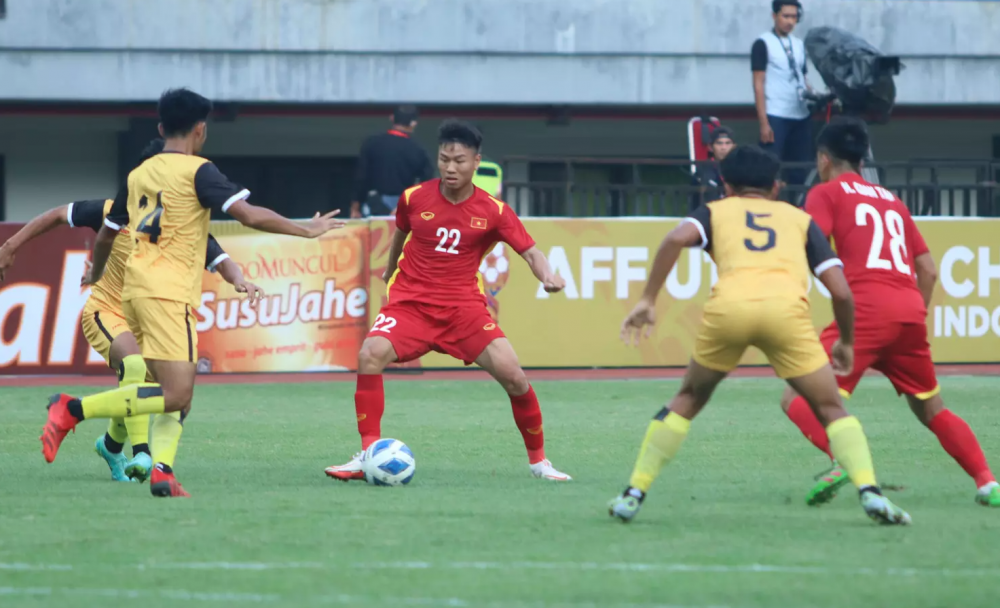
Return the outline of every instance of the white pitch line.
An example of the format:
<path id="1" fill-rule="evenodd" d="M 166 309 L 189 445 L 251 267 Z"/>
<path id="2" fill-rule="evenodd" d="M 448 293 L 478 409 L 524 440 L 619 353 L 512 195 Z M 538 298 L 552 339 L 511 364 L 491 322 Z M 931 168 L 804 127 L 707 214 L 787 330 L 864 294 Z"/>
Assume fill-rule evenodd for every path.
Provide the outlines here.
<path id="1" fill-rule="evenodd" d="M 261 594 L 241 592 L 199 592 L 180 590 L 105 589 L 45 587 L 6 587 L 0 587 L 0 597 L 101 597 L 113 599 L 167 599 L 175 601 L 216 603 L 220 602 L 246 604 L 268 604 L 293 602 L 297 604 L 340 605 L 372 605 L 421 606 L 445 608 L 730 608 L 725 606 L 698 606 L 667 604 L 587 602 L 503 601 L 481 601 L 452 598 L 391 597 L 359 596 L 343 594 L 330 595 L 284 596 L 276 594 Z"/>
<path id="2" fill-rule="evenodd" d="M 726 565 L 670 563 L 609 563 L 587 562 L 443 562 L 408 561 L 404 562 L 381 562 L 348 564 L 355 569 L 390 570 L 482 570 L 505 571 L 532 570 L 652 573 L 767 574 L 812 575 L 826 576 L 835 575 L 850 575 L 896 577 L 1000 577 L 1000 569 L 905 568 L 842 568 L 819 566 L 793 566 L 758 564 Z M 284 563 L 192 562 L 139 565 L 140 569 L 157 570 L 243 570 L 250 571 L 300 569 L 327 569 L 344 568 L 344 564 L 327 564 L 311 562 L 290 562 Z"/>

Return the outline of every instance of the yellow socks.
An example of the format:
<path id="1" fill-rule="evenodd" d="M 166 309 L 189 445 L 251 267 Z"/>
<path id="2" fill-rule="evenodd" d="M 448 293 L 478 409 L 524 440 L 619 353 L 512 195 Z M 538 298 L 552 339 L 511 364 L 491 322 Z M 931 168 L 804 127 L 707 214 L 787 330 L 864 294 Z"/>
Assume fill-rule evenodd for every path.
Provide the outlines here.
<path id="1" fill-rule="evenodd" d="M 151 446 L 152 452 L 153 463 L 162 463 L 173 468 L 179 442 L 183 429 L 181 422 L 180 412 L 160 413 L 153 419 L 152 440 Z"/>
<path id="2" fill-rule="evenodd" d="M 129 435 L 123 418 L 114 418 L 110 420 L 107 435 L 110 436 L 113 441 L 119 444 L 124 444 Z"/>
<path id="3" fill-rule="evenodd" d="M 868 443 L 860 422 L 853 415 L 837 420 L 830 424 L 826 429 L 830 442 L 831 451 L 838 464 L 845 469 L 854 485 L 860 489 L 865 486 L 877 486 L 873 463 Z"/>
<path id="4" fill-rule="evenodd" d="M 164 401 L 162 388 L 158 384 L 140 383 L 121 387 L 113 390 L 82 398 L 80 402 L 84 419 L 97 418 L 122 418 L 164 412 Z"/>
<path id="5" fill-rule="evenodd" d="M 118 373 L 120 387 L 147 382 L 148 371 L 143 358 L 139 355 L 131 355 L 124 357 L 119 366 Z M 112 419 L 112 424 L 121 421 L 133 447 L 148 444 L 149 438 L 149 415 L 140 415 L 119 419 Z M 115 441 L 124 442 L 124 440 L 119 440 L 109 429 L 109 433 Z"/>
<path id="6" fill-rule="evenodd" d="M 675 457 L 688 433 L 691 422 L 675 413 L 670 413 L 663 419 L 658 418 L 651 421 L 642 444 L 630 481 L 630 486 L 638 489 L 643 492 L 647 492 L 662 468 Z"/>

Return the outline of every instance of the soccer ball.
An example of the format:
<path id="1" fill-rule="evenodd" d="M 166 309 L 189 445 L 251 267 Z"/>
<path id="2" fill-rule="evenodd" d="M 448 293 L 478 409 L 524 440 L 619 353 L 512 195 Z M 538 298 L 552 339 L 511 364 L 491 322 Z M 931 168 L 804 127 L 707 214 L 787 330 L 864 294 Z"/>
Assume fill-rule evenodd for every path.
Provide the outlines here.
<path id="1" fill-rule="evenodd" d="M 415 472 L 415 460 L 411 450 L 401 441 L 388 438 L 382 438 L 370 445 L 362 455 L 362 471 L 368 484 L 383 486 L 395 486 L 408 484 L 412 479 Z"/>

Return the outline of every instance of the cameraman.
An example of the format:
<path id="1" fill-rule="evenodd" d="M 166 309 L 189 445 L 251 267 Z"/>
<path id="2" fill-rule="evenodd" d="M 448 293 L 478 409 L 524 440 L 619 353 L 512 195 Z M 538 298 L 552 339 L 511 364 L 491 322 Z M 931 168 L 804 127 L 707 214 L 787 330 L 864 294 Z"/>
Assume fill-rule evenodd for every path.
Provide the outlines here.
<path id="1" fill-rule="evenodd" d="M 754 43 L 751 50 L 751 64 L 756 110 L 760 128 L 760 143 L 763 148 L 774 153 L 784 162 L 810 162 L 814 160 L 812 127 L 807 99 L 811 91 L 806 79 L 806 55 L 803 41 L 791 34 L 798 23 L 802 9 L 799 0 L 772 0 L 773 29 L 761 35 Z M 809 170 L 802 168 L 786 169 L 785 176 L 788 184 L 799 185 L 804 183 Z"/>

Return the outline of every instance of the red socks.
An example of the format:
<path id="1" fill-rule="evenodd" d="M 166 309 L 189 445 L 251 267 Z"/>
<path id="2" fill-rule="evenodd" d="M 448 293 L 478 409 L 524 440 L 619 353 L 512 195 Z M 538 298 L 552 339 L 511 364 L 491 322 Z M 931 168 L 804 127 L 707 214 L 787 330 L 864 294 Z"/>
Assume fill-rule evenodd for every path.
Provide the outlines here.
<path id="1" fill-rule="evenodd" d="M 795 396 L 786 414 L 810 442 L 833 459 L 828 436 L 825 429 L 813 412 L 808 403 L 802 396 Z"/>
<path id="2" fill-rule="evenodd" d="M 542 416 L 538 400 L 532 387 L 529 386 L 528 392 L 518 397 L 511 396 L 510 399 L 515 423 L 521 433 L 528 453 L 529 463 L 533 464 L 545 460 L 544 445 L 544 437 L 542 423 Z"/>
<path id="3" fill-rule="evenodd" d="M 995 480 L 977 439 L 974 433 L 964 420 L 945 408 L 930 421 L 929 428 L 936 435 L 945 451 L 956 460 L 959 465 L 973 478 L 978 488 Z"/>
<path id="4" fill-rule="evenodd" d="M 366 449 L 371 444 L 378 440 L 381 436 L 380 422 L 384 412 L 384 398 L 383 379 L 381 374 L 375 375 L 368 375 L 358 374 L 355 399 L 358 429 L 362 440 L 362 449 Z"/>

